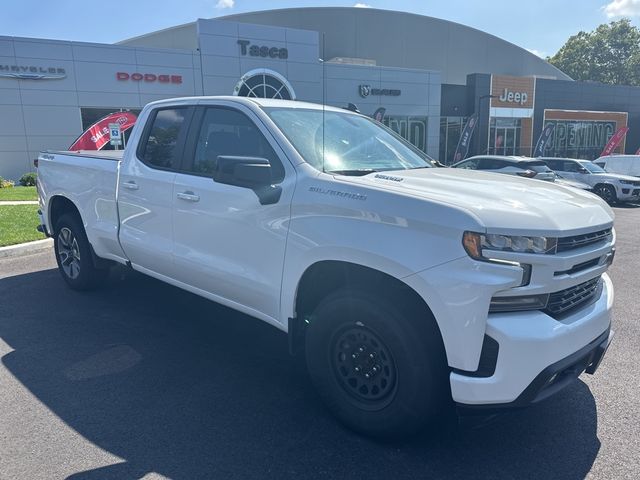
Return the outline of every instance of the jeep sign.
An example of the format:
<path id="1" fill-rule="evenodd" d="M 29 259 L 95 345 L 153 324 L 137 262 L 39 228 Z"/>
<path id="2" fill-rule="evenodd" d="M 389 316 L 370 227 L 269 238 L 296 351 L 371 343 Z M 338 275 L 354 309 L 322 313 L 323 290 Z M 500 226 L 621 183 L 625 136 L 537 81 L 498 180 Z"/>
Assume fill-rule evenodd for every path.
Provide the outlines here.
<path id="1" fill-rule="evenodd" d="M 525 105 L 528 100 L 528 93 L 524 92 L 515 92 L 508 90 L 510 89 L 505 88 L 503 92 L 499 97 L 500 102 L 512 103 L 516 103 L 520 105 Z"/>
<path id="2" fill-rule="evenodd" d="M 279 59 L 288 59 L 288 52 L 287 48 L 272 47 L 266 46 L 252 45 L 249 40 L 238 40 L 237 42 L 240 47 L 240 52 L 242 56 L 250 55 L 248 56 Z"/>

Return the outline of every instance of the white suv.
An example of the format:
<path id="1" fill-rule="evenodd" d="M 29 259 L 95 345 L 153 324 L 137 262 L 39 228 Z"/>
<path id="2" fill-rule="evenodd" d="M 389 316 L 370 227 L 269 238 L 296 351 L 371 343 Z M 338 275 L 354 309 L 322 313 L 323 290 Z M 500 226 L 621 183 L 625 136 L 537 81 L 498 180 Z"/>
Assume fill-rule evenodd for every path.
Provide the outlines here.
<path id="1" fill-rule="evenodd" d="M 592 186 L 594 192 L 610 204 L 618 202 L 636 201 L 640 199 L 640 179 L 633 177 L 606 172 L 603 168 L 588 160 L 581 160 L 562 158 L 542 158 L 551 169 L 557 172 L 561 173 L 562 177 L 571 180 L 575 180 Z"/>
<path id="2" fill-rule="evenodd" d="M 606 172 L 640 177 L 640 155 L 612 155 L 599 158 L 593 162 L 608 171 Z"/>

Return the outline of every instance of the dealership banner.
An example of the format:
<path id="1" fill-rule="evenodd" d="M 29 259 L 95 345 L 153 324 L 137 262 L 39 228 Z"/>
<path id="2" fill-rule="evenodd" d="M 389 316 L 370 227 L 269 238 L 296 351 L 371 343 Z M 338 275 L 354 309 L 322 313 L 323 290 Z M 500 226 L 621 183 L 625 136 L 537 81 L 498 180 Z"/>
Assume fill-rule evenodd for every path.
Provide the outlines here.
<path id="1" fill-rule="evenodd" d="M 454 163 L 465 159 L 468 153 L 471 140 L 477 123 L 478 117 L 477 113 L 474 113 L 468 120 L 463 130 L 458 143 L 453 159 Z"/>
<path id="2" fill-rule="evenodd" d="M 133 127 L 137 119 L 136 115 L 130 112 L 114 112 L 97 121 L 78 137 L 69 148 L 70 151 L 83 150 L 101 150 L 110 140 L 109 124 L 116 123 L 120 125 L 120 131 L 124 132 Z"/>
<path id="3" fill-rule="evenodd" d="M 547 145 L 555 128 L 555 124 L 552 123 L 547 125 L 543 130 L 537 142 L 533 154 L 533 158 L 542 156 Z"/>
<path id="4" fill-rule="evenodd" d="M 373 119 L 381 123 L 383 122 L 386 111 L 386 108 L 382 107 L 381 107 L 376 110 L 372 116 Z"/>
<path id="5" fill-rule="evenodd" d="M 616 131 L 610 139 L 606 146 L 600 156 L 606 156 L 611 155 L 616 148 L 624 138 L 629 131 L 629 127 L 623 127 Z"/>

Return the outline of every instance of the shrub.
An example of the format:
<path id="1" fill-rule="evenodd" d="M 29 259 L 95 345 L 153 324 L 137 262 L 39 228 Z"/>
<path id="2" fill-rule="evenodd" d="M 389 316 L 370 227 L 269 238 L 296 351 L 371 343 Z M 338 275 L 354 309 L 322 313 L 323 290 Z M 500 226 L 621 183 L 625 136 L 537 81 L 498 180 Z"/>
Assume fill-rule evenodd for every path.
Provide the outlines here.
<path id="1" fill-rule="evenodd" d="M 25 186 L 34 186 L 36 185 L 36 181 L 37 175 L 35 172 L 28 172 L 30 173 L 25 173 L 19 180 L 20 185 Z"/>
<path id="2" fill-rule="evenodd" d="M 0 188 L 10 188 L 14 186 L 14 184 L 12 181 L 6 180 L 2 177 L 0 177 Z"/>

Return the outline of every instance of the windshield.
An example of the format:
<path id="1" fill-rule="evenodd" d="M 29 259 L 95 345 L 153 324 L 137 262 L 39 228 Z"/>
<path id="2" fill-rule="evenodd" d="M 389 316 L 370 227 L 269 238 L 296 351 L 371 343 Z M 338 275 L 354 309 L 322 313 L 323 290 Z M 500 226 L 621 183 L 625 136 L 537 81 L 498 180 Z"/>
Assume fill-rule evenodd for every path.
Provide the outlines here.
<path id="1" fill-rule="evenodd" d="M 264 108 L 267 113 L 306 161 L 318 170 L 334 173 L 353 175 L 361 175 L 376 171 L 402 170 L 433 167 L 432 160 L 425 154 L 406 142 L 390 130 L 378 123 L 365 117 L 346 113 L 307 109 Z"/>
<path id="2" fill-rule="evenodd" d="M 604 169 L 597 165 L 591 162 L 580 162 L 580 165 L 585 168 L 591 173 L 596 174 L 603 173 L 607 173 Z"/>

